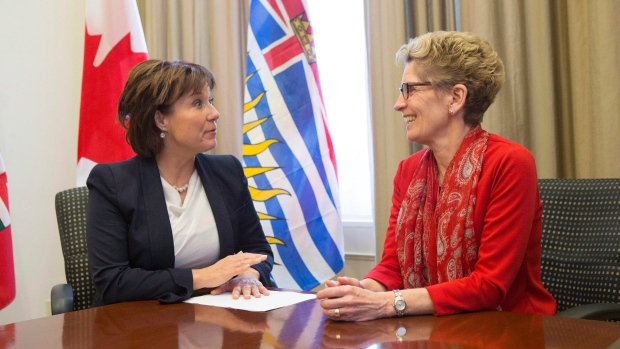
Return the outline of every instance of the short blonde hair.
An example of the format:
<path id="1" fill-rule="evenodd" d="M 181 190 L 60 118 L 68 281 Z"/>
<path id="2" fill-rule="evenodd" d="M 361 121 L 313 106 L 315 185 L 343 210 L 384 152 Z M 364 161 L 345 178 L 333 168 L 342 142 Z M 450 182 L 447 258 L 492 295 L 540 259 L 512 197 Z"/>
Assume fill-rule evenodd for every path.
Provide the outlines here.
<path id="1" fill-rule="evenodd" d="M 471 125 L 476 125 L 481 122 L 484 114 L 503 85 L 505 78 L 504 65 L 497 53 L 487 41 L 473 34 L 465 32 L 455 32 L 438 31 L 427 33 L 410 40 L 400 48 L 396 55 L 396 62 L 404 65 L 413 61 L 420 69 L 416 71 L 421 74 L 436 87 L 448 89 L 457 84 L 464 84 L 467 88 L 467 96 L 465 104 L 465 122 Z"/>

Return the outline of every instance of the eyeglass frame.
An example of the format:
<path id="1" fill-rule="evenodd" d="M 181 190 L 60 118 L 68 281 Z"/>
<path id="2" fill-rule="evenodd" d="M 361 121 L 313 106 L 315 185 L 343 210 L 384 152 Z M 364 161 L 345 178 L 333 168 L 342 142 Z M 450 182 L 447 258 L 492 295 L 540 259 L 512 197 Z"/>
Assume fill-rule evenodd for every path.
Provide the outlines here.
<path id="1" fill-rule="evenodd" d="M 425 82 L 403 82 L 400 87 L 399 90 L 404 99 L 407 100 L 409 96 L 412 92 L 415 92 L 415 88 L 413 91 L 410 91 L 410 87 L 427 86 L 433 85 L 432 84 L 432 83 L 427 81 Z M 405 84 L 407 87 L 407 94 L 405 94 Z"/>

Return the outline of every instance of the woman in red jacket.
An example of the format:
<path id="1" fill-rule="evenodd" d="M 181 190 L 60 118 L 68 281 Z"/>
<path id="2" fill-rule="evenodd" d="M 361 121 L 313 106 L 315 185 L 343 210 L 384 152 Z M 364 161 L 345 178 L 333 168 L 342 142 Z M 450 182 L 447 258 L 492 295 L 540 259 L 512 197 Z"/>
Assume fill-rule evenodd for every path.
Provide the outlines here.
<path id="1" fill-rule="evenodd" d="M 381 261 L 361 280 L 344 277 L 326 283 L 326 288 L 317 294 L 326 315 L 333 319 L 358 321 L 399 315 L 432 314 L 441 315 L 484 310 L 501 310 L 550 315 L 555 313 L 555 300 L 543 287 L 540 276 L 541 259 L 542 207 L 539 197 L 535 162 L 530 152 L 522 146 L 483 130 L 480 125 L 484 113 L 493 101 L 504 81 L 504 66 L 498 55 L 486 41 L 470 33 L 452 32 L 431 32 L 411 40 L 398 51 L 396 60 L 404 64 L 401 91 L 394 108 L 403 114 L 409 141 L 429 146 L 400 162 L 395 178 L 390 220 Z"/>

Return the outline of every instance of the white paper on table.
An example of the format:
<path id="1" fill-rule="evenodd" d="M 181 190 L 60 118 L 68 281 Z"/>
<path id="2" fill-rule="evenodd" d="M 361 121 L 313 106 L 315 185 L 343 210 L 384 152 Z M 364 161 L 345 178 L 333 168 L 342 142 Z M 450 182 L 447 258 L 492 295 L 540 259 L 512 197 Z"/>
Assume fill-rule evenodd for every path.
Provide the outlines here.
<path id="1" fill-rule="evenodd" d="M 316 294 L 311 294 L 294 292 L 280 291 L 269 291 L 269 296 L 261 295 L 260 298 L 251 297 L 250 299 L 244 299 L 242 295 L 238 300 L 233 299 L 230 292 L 217 295 L 207 295 L 190 298 L 184 302 L 189 303 L 213 306 L 259 312 L 263 312 L 298 303 L 312 299 L 316 299 Z"/>

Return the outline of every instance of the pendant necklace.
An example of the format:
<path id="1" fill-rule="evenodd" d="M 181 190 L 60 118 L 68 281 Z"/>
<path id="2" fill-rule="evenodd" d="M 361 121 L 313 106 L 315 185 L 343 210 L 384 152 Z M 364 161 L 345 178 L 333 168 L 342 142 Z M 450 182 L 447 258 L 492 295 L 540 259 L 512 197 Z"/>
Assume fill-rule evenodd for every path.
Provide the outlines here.
<path id="1" fill-rule="evenodd" d="M 160 174 L 168 184 L 170 184 L 178 193 L 182 193 L 188 189 L 189 185 L 189 183 L 186 184 L 180 187 L 178 187 L 172 184 L 173 183 L 169 181 L 163 173 L 163 171 L 159 167 L 158 165 L 158 169 Z"/>

